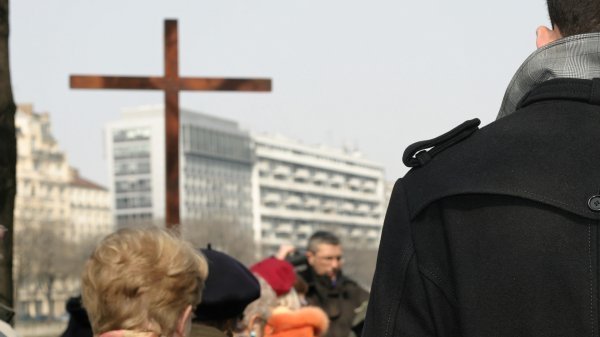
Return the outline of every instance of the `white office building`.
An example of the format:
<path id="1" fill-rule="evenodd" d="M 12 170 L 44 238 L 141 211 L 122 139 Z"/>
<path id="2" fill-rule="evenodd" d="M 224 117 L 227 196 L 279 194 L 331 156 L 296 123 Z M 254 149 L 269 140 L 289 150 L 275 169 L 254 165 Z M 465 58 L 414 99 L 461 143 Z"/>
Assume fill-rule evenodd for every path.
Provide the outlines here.
<path id="1" fill-rule="evenodd" d="M 332 231 L 343 237 L 346 244 L 369 248 L 377 248 L 385 209 L 385 192 L 383 167 L 364 158 L 357 152 L 303 144 L 280 136 L 251 135 L 240 129 L 236 122 L 182 109 L 180 116 L 180 212 L 185 231 L 195 219 L 212 219 L 216 216 L 228 215 L 227 221 L 214 221 L 215 227 L 235 223 L 253 232 L 255 243 L 261 245 L 263 254 L 272 253 L 281 243 L 289 243 L 302 247 L 313 232 L 320 229 Z M 117 225 L 123 226 L 135 221 L 163 220 L 165 215 L 165 161 L 164 108 L 159 105 L 124 110 L 120 119 L 108 125 L 106 129 L 106 143 L 113 208 Z"/>
<path id="2" fill-rule="evenodd" d="M 381 165 L 368 161 L 355 151 L 349 151 L 318 146 L 309 146 L 280 136 L 252 135 L 256 160 L 253 176 L 255 208 L 254 219 L 255 239 L 262 243 L 263 253 L 272 253 L 281 243 L 290 243 L 303 248 L 309 236 L 316 230 L 326 230 L 336 233 L 343 238 L 345 244 L 368 248 L 376 248 L 378 244 L 385 210 L 384 171 Z"/>
<path id="3" fill-rule="evenodd" d="M 251 176 L 253 161 L 249 135 L 240 129 L 236 122 L 182 109 L 180 113 L 180 212 L 182 221 L 227 215 L 237 223 L 248 228 L 252 227 L 252 215 Z M 109 169 L 110 189 L 113 196 L 113 207 L 117 225 L 123 226 L 133 221 L 162 220 L 165 216 L 165 161 L 164 106 L 146 106 L 124 110 L 120 119 L 109 124 L 106 129 L 106 152 Z"/>

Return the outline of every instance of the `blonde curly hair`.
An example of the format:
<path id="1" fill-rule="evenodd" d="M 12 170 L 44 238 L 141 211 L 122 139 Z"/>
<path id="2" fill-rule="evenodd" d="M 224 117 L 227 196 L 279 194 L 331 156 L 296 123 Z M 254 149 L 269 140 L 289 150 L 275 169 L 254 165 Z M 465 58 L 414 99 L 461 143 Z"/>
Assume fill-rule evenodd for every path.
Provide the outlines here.
<path id="1" fill-rule="evenodd" d="M 84 306 L 89 315 L 94 335 L 98 335 L 113 330 L 124 330 L 150 331 L 162 336 L 170 336 L 174 333 L 179 317 L 190 304 L 194 308 L 199 302 L 208 272 L 208 266 L 204 257 L 189 244 L 167 230 L 152 227 L 150 228 L 132 228 L 122 229 L 104 238 L 98 245 L 86 263 L 82 276 L 82 298 Z"/>

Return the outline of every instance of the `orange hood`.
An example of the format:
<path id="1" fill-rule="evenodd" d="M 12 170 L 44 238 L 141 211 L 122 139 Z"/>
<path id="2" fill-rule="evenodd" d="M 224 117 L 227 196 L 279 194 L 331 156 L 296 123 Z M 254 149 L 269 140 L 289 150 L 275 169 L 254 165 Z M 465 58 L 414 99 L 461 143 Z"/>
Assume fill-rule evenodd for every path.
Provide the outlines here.
<path id="1" fill-rule="evenodd" d="M 305 307 L 294 311 L 273 314 L 269 319 L 265 328 L 265 337 L 310 337 L 323 335 L 328 330 L 329 321 L 324 311 L 316 307 Z"/>

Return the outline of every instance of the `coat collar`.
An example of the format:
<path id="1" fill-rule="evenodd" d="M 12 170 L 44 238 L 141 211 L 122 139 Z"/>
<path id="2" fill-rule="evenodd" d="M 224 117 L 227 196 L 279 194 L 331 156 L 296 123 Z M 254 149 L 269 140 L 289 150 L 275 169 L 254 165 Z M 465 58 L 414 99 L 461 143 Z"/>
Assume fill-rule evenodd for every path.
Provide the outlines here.
<path id="1" fill-rule="evenodd" d="M 600 42 L 600 33 L 592 33 L 572 36 L 558 40 L 538 49 L 528 57 L 518 70 L 512 79 L 505 94 L 498 116 L 500 118 L 515 112 L 518 104 L 529 91 L 538 85 L 546 81 L 557 78 L 569 78 L 590 79 L 600 77 Z"/>
<path id="2" fill-rule="evenodd" d="M 410 171 L 403 179 L 406 189 L 409 210 L 412 219 L 431 202 L 449 196 L 465 194 L 491 194 L 512 196 L 537 201 L 591 219 L 600 220 L 600 212 L 595 212 L 587 204 L 592 196 L 600 195 L 600 117 L 600 80 L 555 79 L 537 87 L 519 104 L 522 108 L 519 112 L 498 120 L 474 133 L 468 138 L 440 153 L 424 166 Z"/>
<path id="3" fill-rule="evenodd" d="M 339 271 L 339 273 L 335 285 L 333 285 L 327 276 L 321 276 L 317 275 L 312 267 L 308 265 L 306 269 L 299 273 L 302 278 L 308 285 L 310 289 L 318 290 L 321 289 L 325 291 L 333 291 L 337 289 L 342 288 L 348 283 L 351 282 L 349 279 L 344 276 L 343 271 Z"/>

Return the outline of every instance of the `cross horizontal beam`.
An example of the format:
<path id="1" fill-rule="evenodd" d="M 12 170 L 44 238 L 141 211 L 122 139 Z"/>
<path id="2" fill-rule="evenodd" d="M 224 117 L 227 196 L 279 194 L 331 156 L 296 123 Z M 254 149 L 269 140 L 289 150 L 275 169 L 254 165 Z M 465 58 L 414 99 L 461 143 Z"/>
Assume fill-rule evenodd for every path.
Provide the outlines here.
<path id="1" fill-rule="evenodd" d="M 171 81 L 162 77 L 144 77 L 110 76 L 78 75 L 72 75 L 70 78 L 70 87 L 76 89 L 97 89 L 101 88 L 106 89 L 165 90 L 174 89 L 192 91 L 238 91 L 267 92 L 271 91 L 271 79 L 220 78 L 203 78 L 181 77 L 176 79 L 174 85 L 168 85 Z"/>

